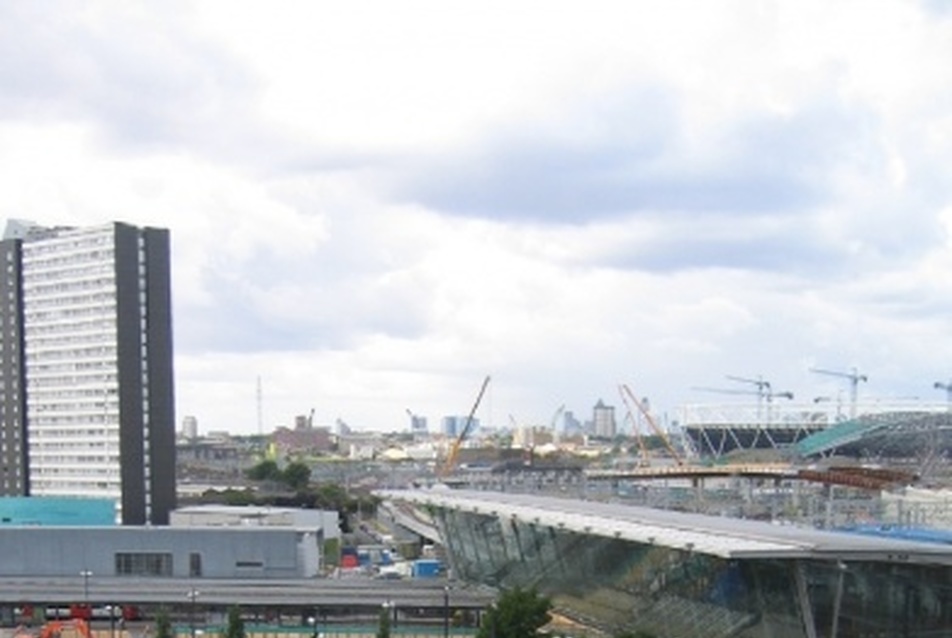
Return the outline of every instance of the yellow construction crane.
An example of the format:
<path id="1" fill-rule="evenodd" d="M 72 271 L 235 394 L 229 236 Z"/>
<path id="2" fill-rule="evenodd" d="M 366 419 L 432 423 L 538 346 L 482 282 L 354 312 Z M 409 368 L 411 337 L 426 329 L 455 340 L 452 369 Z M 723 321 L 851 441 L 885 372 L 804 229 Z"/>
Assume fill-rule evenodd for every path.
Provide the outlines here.
<path id="1" fill-rule="evenodd" d="M 640 425 L 635 417 L 633 413 L 633 409 L 621 386 L 619 386 L 619 391 L 624 404 L 626 405 L 626 418 L 632 426 L 632 431 L 639 447 L 640 457 L 639 465 L 646 467 L 650 465 L 650 456 L 642 434 Z"/>
<path id="2" fill-rule="evenodd" d="M 664 430 L 657 425 L 650 413 L 644 406 L 635 396 L 627 385 L 623 384 L 620 387 L 624 397 L 626 393 L 630 400 L 644 417 L 656 435 L 658 435 L 672 459 L 673 458 L 677 465 L 682 466 L 684 462 L 680 455 L 674 447 Z"/>
<path id="3" fill-rule="evenodd" d="M 480 404 L 484 394 L 490 381 L 490 376 L 486 376 L 475 401 L 463 427 L 450 449 L 438 473 L 441 478 L 446 476 L 455 469 L 460 448 L 471 430 L 474 416 Z"/>

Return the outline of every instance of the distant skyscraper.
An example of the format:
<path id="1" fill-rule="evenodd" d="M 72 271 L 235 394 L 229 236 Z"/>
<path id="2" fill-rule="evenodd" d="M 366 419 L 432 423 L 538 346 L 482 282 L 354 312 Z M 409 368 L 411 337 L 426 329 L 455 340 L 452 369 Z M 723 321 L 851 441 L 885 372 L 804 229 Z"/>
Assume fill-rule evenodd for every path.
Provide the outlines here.
<path id="1" fill-rule="evenodd" d="M 458 437 L 464 430 L 466 426 L 468 417 L 464 416 L 446 416 L 442 418 L 442 431 L 445 437 Z M 468 436 L 476 432 L 480 428 L 480 423 L 479 419 L 474 417 L 470 424 Z"/>
<path id="2" fill-rule="evenodd" d="M 614 407 L 607 405 L 600 399 L 593 409 L 593 421 L 594 435 L 603 438 L 614 438 L 616 434 L 616 424 L 614 412 Z"/>
<path id="3" fill-rule="evenodd" d="M 444 436 L 452 438 L 457 437 L 463 426 L 459 421 L 459 417 L 453 416 L 444 416 L 441 421 L 441 429 Z"/>
<path id="4" fill-rule="evenodd" d="M 563 434 L 568 436 L 580 434 L 582 431 L 582 423 L 575 417 L 573 412 L 568 410 L 564 412 L 563 423 Z"/>
<path id="5" fill-rule="evenodd" d="M 428 426 L 426 417 L 412 414 L 410 416 L 410 431 L 415 436 L 424 436 L 428 434 Z"/>
<path id="6" fill-rule="evenodd" d="M 198 419 L 194 416 L 185 416 L 182 421 L 182 434 L 184 438 L 191 440 L 198 438 Z"/>
<path id="7" fill-rule="evenodd" d="M 0 257 L 5 268 L 0 284 L 0 455 L 0 495 L 109 497 L 116 500 L 120 521 L 125 524 L 168 524 L 169 513 L 175 506 L 175 433 L 173 397 L 169 232 L 117 223 L 89 228 L 45 228 L 25 222 L 10 222 L 0 246 Z"/>

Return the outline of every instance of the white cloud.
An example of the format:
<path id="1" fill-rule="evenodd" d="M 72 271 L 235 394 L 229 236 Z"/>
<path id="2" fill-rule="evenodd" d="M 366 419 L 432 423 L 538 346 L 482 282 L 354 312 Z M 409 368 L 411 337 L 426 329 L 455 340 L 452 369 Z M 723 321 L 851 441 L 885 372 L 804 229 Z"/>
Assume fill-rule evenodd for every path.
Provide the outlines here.
<path id="1" fill-rule="evenodd" d="M 945 173 L 951 156 L 952 20 L 908 2 L 676 2 L 528 3 L 356 2 L 338 6 L 301 2 L 263 9 L 259 3 L 230 1 L 117 8 L 108 3 L 35 11 L 23 5 L 0 9 L 0 212 L 52 224 L 92 224 L 111 219 L 168 227 L 172 233 L 178 415 L 196 414 L 205 429 L 256 430 L 256 378 L 262 377 L 266 428 L 314 408 L 317 420 L 390 430 L 406 425 L 405 408 L 432 418 L 468 411 L 484 374 L 494 378 L 484 420 L 546 423 L 562 402 L 584 418 L 599 397 L 617 404 L 617 383 L 628 382 L 662 411 L 696 399 L 691 386 L 720 384 L 725 374 L 768 378 L 802 396 L 835 391 L 835 382 L 810 373 L 808 367 L 859 367 L 870 376 L 869 393 L 926 394 L 934 380 L 947 377 L 952 219 Z"/>

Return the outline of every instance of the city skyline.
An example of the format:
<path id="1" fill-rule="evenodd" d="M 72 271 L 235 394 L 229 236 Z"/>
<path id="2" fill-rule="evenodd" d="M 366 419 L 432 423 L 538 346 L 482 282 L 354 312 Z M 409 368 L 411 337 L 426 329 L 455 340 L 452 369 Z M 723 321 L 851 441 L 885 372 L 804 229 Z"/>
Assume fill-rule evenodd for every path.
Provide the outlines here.
<path id="1" fill-rule="evenodd" d="M 185 415 L 197 417 L 200 430 L 254 434 L 313 412 L 314 422 L 377 431 L 408 430 L 407 410 L 430 418 L 468 413 L 484 376 L 493 378 L 478 416 L 484 424 L 547 423 L 560 404 L 582 416 L 601 398 L 623 411 L 617 388 L 623 383 L 669 418 L 684 404 L 745 400 L 697 388 L 752 388 L 726 376 L 765 381 L 807 403 L 816 397 L 850 396 L 846 380 L 810 372 L 819 369 L 865 375 L 859 398 L 947 400 L 938 384 L 952 381 L 952 206 L 946 168 L 952 155 L 952 14 L 936 2 L 724 2 L 619 2 L 526 4 L 407 2 L 336 6 L 290 1 L 277 10 L 249 2 L 145 3 L 133 6 L 7 3 L 0 15 L 0 218 L 82 227 L 117 222 L 170 229 L 177 428 Z"/>

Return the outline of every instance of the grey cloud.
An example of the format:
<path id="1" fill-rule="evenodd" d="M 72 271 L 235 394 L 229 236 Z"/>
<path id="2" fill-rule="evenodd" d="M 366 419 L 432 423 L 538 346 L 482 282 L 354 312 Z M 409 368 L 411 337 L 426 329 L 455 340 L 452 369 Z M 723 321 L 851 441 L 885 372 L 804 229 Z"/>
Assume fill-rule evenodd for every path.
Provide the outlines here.
<path id="1" fill-rule="evenodd" d="M 259 93 L 258 79 L 245 70 L 244 65 L 213 45 L 195 38 L 189 27 L 190 4 L 173 2 L 150 5 L 147 14 L 121 5 L 96 11 L 87 5 L 12 3 L 0 3 L 0 120 L 66 121 L 92 125 L 99 135 L 99 141 L 124 152 L 149 152 L 155 150 L 182 150 L 211 156 L 220 161 L 258 164 L 302 153 L 298 143 L 260 125 L 254 109 Z"/>
<path id="2" fill-rule="evenodd" d="M 648 244 L 633 242 L 616 250 L 613 255 L 602 258 L 606 264 L 617 268 L 664 272 L 712 268 L 762 271 L 804 275 L 841 269 L 846 259 L 839 247 L 818 238 L 808 220 L 790 216 L 784 222 L 776 224 L 766 230 L 745 228 L 744 222 L 740 221 L 733 234 L 709 234 L 701 224 L 696 229 L 680 226 Z"/>
<path id="3" fill-rule="evenodd" d="M 708 132 L 707 147 L 716 149 L 715 158 L 694 156 L 686 143 L 676 101 L 662 91 L 649 91 L 626 97 L 625 106 L 597 113 L 600 126 L 578 125 L 590 135 L 532 133 L 498 138 L 483 151 L 413 166 L 395 188 L 398 197 L 419 202 L 447 214 L 503 220 L 578 226 L 638 217 L 651 219 L 662 229 L 650 246 L 634 237 L 623 252 L 595 257 L 614 267 L 666 271 L 712 267 L 791 272 L 809 276 L 848 276 L 851 272 L 889 268 L 915 259 L 941 239 L 933 214 L 948 201 L 948 186 L 931 170 L 921 170 L 913 156 L 909 183 L 901 189 L 883 186 L 888 180 L 890 161 L 878 116 L 863 106 L 824 101 L 806 105 L 789 115 L 770 113 L 751 114 L 727 128 Z M 885 196 L 853 198 L 853 193 L 841 190 L 843 174 Z M 823 224 L 825 214 L 854 223 Z M 585 120 L 577 116 L 566 119 L 567 129 Z M 631 124 L 636 114 L 649 114 Z"/>
<path id="4" fill-rule="evenodd" d="M 926 283 L 910 280 L 904 281 L 882 283 L 874 287 L 867 285 L 864 289 L 852 292 L 852 296 L 860 304 L 871 309 L 873 313 L 879 316 L 889 316 L 905 321 L 922 322 L 932 320 L 937 320 L 943 323 L 949 323 L 952 316 L 952 302 L 942 291 Z"/>
<path id="5" fill-rule="evenodd" d="M 888 272 L 911 265 L 940 240 L 930 215 L 904 215 L 894 213 L 878 217 L 880 210 L 856 214 L 857 224 L 837 231 L 824 228 L 824 212 L 768 212 L 757 215 L 679 213 L 654 215 L 666 219 L 662 231 L 653 236 L 649 242 L 635 236 L 621 242 L 608 254 L 602 253 L 595 256 L 599 263 L 617 268 L 664 272 L 717 268 L 782 273 L 813 279 L 848 280 L 857 276 L 875 272 Z"/>
<path id="6" fill-rule="evenodd" d="M 186 120 L 198 107 L 213 108 L 207 88 L 230 86 L 233 91 L 248 80 L 236 77 L 235 68 L 220 53 L 187 37 L 185 6 L 172 4 L 167 10 L 154 12 L 147 21 L 116 11 L 84 11 L 74 5 L 63 4 L 56 9 L 26 4 L 4 4 L 0 10 L 0 41 L 5 62 L 0 68 L 0 84 L 5 105 L 10 109 L 24 103 L 35 115 L 37 110 L 52 114 L 101 109 L 114 115 L 128 111 L 140 113 L 148 120 L 150 113 L 177 107 L 192 107 L 177 114 Z"/>
<path id="7" fill-rule="evenodd" d="M 937 17 L 946 18 L 952 15 L 952 3 L 950 3 L 946 0 L 920 0 L 920 5 L 929 13 Z"/>
<path id="8" fill-rule="evenodd" d="M 303 337 L 304 333 L 286 325 L 269 322 L 249 311 L 248 304 L 240 300 L 218 297 L 214 307 L 189 308 L 187 314 L 188 322 L 176 322 L 174 327 L 176 350 L 183 353 L 232 352 L 285 351 L 305 349 L 309 345 Z M 177 312 L 177 316 L 186 316 L 185 313 Z"/>
<path id="9" fill-rule="evenodd" d="M 719 148 L 715 162 L 692 157 L 684 140 L 676 101 L 663 91 L 647 91 L 628 98 L 627 107 L 599 113 L 601 127 L 596 135 L 584 137 L 538 133 L 500 138 L 481 153 L 439 159 L 416 166 L 397 188 L 397 195 L 452 214 L 481 217 L 562 223 L 581 223 L 642 212 L 730 213 L 741 215 L 805 210 L 830 199 L 829 170 L 841 161 L 859 161 L 850 154 L 857 143 L 867 143 L 868 116 L 836 105 L 817 105 L 788 117 L 764 114 L 739 122 L 728 130 L 710 131 L 709 141 Z M 577 127 L 589 115 L 566 118 L 565 128 Z"/>
<path id="10" fill-rule="evenodd" d="M 424 334 L 428 327 L 424 304 L 419 292 L 409 288 L 378 286 L 369 272 L 343 272 L 330 254 L 320 254 L 289 264 L 262 257 L 240 271 L 240 276 L 227 270 L 206 272 L 205 286 L 216 291 L 214 307 L 197 306 L 188 308 L 189 323 L 176 327 L 176 344 L 187 352 L 215 351 L 238 352 L 266 350 L 285 351 L 308 349 L 334 350 L 354 347 L 361 338 L 371 334 L 380 334 L 395 338 L 414 338 Z M 281 308 L 276 310 L 262 298 L 274 300 Z"/>

